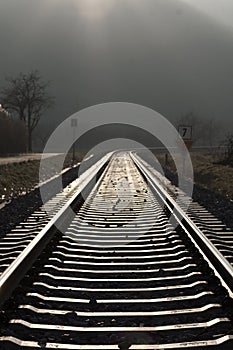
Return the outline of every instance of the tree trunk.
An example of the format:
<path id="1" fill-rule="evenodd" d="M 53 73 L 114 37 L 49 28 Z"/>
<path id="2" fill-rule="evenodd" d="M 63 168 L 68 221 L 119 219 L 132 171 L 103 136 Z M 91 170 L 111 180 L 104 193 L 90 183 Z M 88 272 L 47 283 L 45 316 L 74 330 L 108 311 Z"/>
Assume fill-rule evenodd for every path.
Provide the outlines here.
<path id="1" fill-rule="evenodd" d="M 31 153 L 32 151 L 32 131 L 30 130 L 28 130 L 28 152 Z"/>

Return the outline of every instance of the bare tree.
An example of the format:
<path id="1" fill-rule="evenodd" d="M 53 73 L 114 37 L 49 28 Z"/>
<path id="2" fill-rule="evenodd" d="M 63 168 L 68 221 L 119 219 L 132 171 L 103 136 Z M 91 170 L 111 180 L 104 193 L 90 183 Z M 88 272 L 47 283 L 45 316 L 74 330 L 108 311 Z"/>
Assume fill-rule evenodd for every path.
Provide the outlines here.
<path id="1" fill-rule="evenodd" d="M 26 74 L 20 73 L 18 77 L 12 78 L 7 78 L 8 86 L 2 90 L 2 101 L 4 108 L 24 122 L 27 128 L 28 138 L 28 151 L 31 152 L 32 150 L 32 135 L 33 131 L 37 126 L 42 115 L 46 110 L 52 106 L 53 100 L 46 91 L 49 85 L 49 82 L 44 82 L 41 77 L 38 71 L 32 71 Z"/>

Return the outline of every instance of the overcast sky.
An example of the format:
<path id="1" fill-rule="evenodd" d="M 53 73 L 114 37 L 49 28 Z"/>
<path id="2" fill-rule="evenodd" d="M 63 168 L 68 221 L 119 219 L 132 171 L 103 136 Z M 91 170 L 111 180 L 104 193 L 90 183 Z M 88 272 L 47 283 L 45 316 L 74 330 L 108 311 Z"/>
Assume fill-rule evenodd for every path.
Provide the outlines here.
<path id="1" fill-rule="evenodd" d="M 232 28 L 233 30 L 233 1 L 231 0 L 183 0 L 184 3 L 188 3 L 198 9 L 202 12 L 211 17 L 217 21 L 221 24 Z"/>
<path id="2" fill-rule="evenodd" d="M 81 108 L 102 102 L 119 101 L 138 103 L 153 108 L 172 121 L 180 115 L 192 111 L 203 117 L 213 117 L 224 123 L 232 123 L 233 103 L 233 0 L 0 0 L 0 40 L 1 44 L 0 67 L 0 87 L 4 86 L 4 76 L 13 76 L 22 71 L 26 72 L 32 69 L 38 69 L 43 77 L 52 81 L 51 92 L 56 100 L 56 106 L 44 117 L 44 123 L 52 119 L 56 124 Z"/>

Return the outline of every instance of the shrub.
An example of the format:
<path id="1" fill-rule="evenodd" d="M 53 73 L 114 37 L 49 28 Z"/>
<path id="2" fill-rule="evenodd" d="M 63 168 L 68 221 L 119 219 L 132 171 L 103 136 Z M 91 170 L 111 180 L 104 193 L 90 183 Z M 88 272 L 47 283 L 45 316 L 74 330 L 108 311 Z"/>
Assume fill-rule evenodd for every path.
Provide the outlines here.
<path id="1" fill-rule="evenodd" d="M 229 135 L 228 135 L 226 139 L 224 144 L 225 148 L 224 163 L 224 164 L 228 165 L 233 166 L 233 134 Z"/>
<path id="2" fill-rule="evenodd" d="M 0 155 L 6 156 L 7 155 L 19 153 L 24 153 L 26 152 L 26 148 L 27 136 L 26 128 L 23 122 L 18 120 L 13 120 L 9 118 L 0 118 Z"/>

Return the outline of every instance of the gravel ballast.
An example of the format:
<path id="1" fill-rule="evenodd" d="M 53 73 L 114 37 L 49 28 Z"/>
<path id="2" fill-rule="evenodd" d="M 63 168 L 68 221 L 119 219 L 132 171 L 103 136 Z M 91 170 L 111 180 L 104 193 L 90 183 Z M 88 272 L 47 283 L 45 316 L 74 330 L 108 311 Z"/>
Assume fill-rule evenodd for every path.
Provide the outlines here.
<path id="1" fill-rule="evenodd" d="M 3 207 L 0 211 L 0 237 L 2 237 L 13 228 L 28 217 L 32 213 L 36 210 L 43 204 L 40 195 L 40 191 L 38 187 L 28 193 L 15 198 L 8 204 Z M 213 192 L 194 183 L 193 199 L 203 206 L 223 222 L 228 227 L 233 231 L 233 202 L 222 195 Z M 63 181 L 63 187 L 66 187 L 68 184 L 76 179 L 78 174 L 78 167 L 69 169 L 62 175 Z M 46 191 L 48 190 L 48 199 L 52 198 L 56 193 L 56 186 L 51 186 L 51 181 L 43 185 Z M 164 173 L 175 186 L 177 183 L 176 177 L 171 171 L 167 169 Z M 87 161 L 87 167 L 91 165 Z M 93 157 L 91 163 L 94 163 Z M 55 184 L 55 180 L 53 180 Z"/>
<path id="2" fill-rule="evenodd" d="M 8 232 L 21 222 L 27 219 L 27 217 L 37 210 L 43 205 L 42 200 L 40 194 L 40 187 L 37 187 L 32 190 L 24 194 L 12 199 L 10 202 L 0 209 L 0 237 L 4 237 Z M 58 175 L 58 177 L 47 181 L 46 183 L 42 184 L 44 193 L 47 193 L 47 200 L 48 200 L 55 196 L 58 192 L 57 186 L 58 184 L 58 178 L 62 176 L 62 180 L 63 188 L 67 186 L 78 177 L 79 173 L 79 166 L 75 166 L 65 171 L 62 175 Z M 94 164 L 102 156 L 103 155 L 99 154 L 85 161 L 82 165 L 82 172 L 86 170 Z"/>

